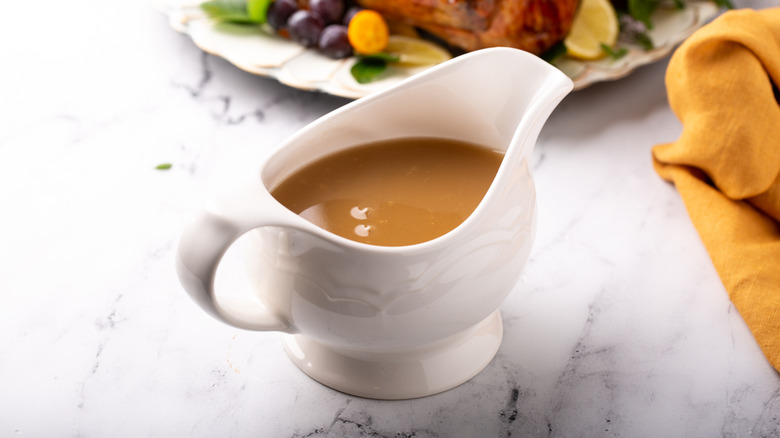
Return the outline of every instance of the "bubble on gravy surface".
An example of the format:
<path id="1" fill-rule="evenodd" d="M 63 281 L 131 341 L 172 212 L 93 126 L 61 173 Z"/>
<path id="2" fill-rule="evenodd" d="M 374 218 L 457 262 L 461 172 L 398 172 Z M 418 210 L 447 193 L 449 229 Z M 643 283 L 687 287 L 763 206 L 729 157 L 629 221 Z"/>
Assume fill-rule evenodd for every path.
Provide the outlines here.
<path id="1" fill-rule="evenodd" d="M 475 209 L 491 185 L 503 158 L 503 153 L 484 146 L 448 139 L 434 138 L 401 138 L 352 147 L 317 160 L 294 173 L 272 191 L 272 195 L 287 208 L 323 229 L 355 241 L 382 246 L 404 246 L 428 241 L 447 233 L 463 222 Z"/>

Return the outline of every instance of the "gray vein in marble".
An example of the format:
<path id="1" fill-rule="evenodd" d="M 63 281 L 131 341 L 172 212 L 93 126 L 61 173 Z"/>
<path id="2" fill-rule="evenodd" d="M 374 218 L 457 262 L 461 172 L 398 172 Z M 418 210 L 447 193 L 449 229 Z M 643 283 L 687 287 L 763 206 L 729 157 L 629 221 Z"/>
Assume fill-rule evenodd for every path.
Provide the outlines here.
<path id="1" fill-rule="evenodd" d="M 207 85 L 211 80 L 213 76 L 211 69 L 208 62 L 210 57 L 209 53 L 203 52 L 200 55 L 200 77 L 195 85 L 191 85 L 174 81 L 172 84 L 176 87 L 184 89 L 194 98 L 200 98 Z"/>
<path id="2" fill-rule="evenodd" d="M 77 406 L 80 410 L 84 410 L 87 398 L 87 388 L 90 384 L 90 380 L 96 375 L 101 367 L 102 357 L 106 346 L 111 339 L 111 335 L 117 324 L 125 320 L 124 318 L 117 319 L 118 309 L 119 305 L 124 295 L 120 293 L 112 302 L 108 314 L 104 317 L 97 318 L 93 323 L 99 332 L 104 332 L 99 341 L 93 359 L 93 364 L 88 374 L 83 380 L 79 389 L 79 402 Z"/>
<path id="3" fill-rule="evenodd" d="M 754 399 L 757 403 L 761 396 L 759 389 L 750 384 L 744 384 L 738 389 L 731 392 L 728 398 L 728 410 L 721 428 L 721 436 L 726 437 L 757 436 L 763 438 L 780 438 L 780 388 L 776 389 L 767 400 L 760 402 L 761 411 L 760 415 L 752 419 L 742 410 L 742 406 Z"/>
<path id="4" fill-rule="evenodd" d="M 207 103 L 218 102 L 218 110 L 211 112 L 216 121 L 230 125 L 238 125 L 249 119 L 253 119 L 261 123 L 265 118 L 265 110 L 262 108 L 256 108 L 252 110 L 235 115 L 231 115 L 231 108 L 233 100 L 232 96 L 225 94 L 220 94 L 213 96 L 208 96 L 206 92 L 215 77 L 215 73 L 210 64 L 210 60 L 215 57 L 205 52 L 200 54 L 200 75 L 195 84 L 173 81 L 172 86 L 183 89 L 193 98 L 199 101 Z"/>
<path id="5" fill-rule="evenodd" d="M 99 318 L 95 321 L 95 325 L 98 329 L 102 330 L 109 329 L 113 329 L 117 323 L 122 321 L 123 319 L 117 320 L 117 308 L 119 303 L 124 296 L 120 293 L 115 299 L 112 304 L 109 314 L 104 318 Z"/>
<path id="6" fill-rule="evenodd" d="M 500 438 L 509 438 L 513 436 L 517 436 L 516 432 L 523 435 L 519 428 L 526 429 L 533 426 L 536 423 L 532 417 L 533 415 L 532 401 L 537 394 L 533 389 L 521 386 L 516 382 L 509 381 L 510 388 L 505 405 L 499 412 L 498 417 L 501 423 L 500 428 Z M 551 431 L 549 422 L 548 424 L 548 432 Z"/>
<path id="7" fill-rule="evenodd" d="M 228 116 L 230 109 L 231 98 L 228 96 L 219 96 L 224 102 L 224 107 L 223 114 L 225 114 L 224 121 L 229 125 L 235 125 L 239 124 L 243 122 L 249 117 L 254 117 L 258 122 L 262 122 L 265 118 L 265 114 L 263 110 L 259 109 L 246 113 L 241 114 L 236 117 L 232 117 Z"/>
<path id="8" fill-rule="evenodd" d="M 500 411 L 499 416 L 502 423 L 506 426 L 510 426 L 517 419 L 518 415 L 518 401 L 520 394 L 520 389 L 516 387 L 513 387 L 510 392 L 506 405 L 504 409 Z"/>
<path id="9" fill-rule="evenodd" d="M 774 438 L 780 437 L 780 388 L 776 388 L 770 399 L 763 403 L 763 410 L 760 417 L 754 422 L 753 429 L 761 429 L 758 433 L 763 433 L 768 432 Z"/>
<path id="10" fill-rule="evenodd" d="M 588 317 L 582 329 L 582 334 L 573 349 L 569 360 L 559 377 L 555 386 L 555 395 L 551 412 L 555 419 L 548 424 L 552 436 L 566 436 L 574 430 L 553 431 L 557 419 L 569 415 L 579 415 L 594 408 L 599 411 L 595 414 L 604 418 L 604 424 L 611 426 L 616 416 L 614 409 L 616 401 L 615 391 L 618 385 L 612 371 L 614 367 L 609 365 L 616 362 L 614 357 L 616 350 L 614 346 L 606 345 L 593 348 L 589 345 L 592 334 L 592 328 L 601 314 L 601 310 L 596 304 L 590 304 L 588 312 Z M 591 430 L 585 433 L 586 436 L 596 436 L 601 433 L 595 424 L 590 424 Z M 593 400 L 598 399 L 599 403 L 590 406 L 586 405 L 588 399 Z M 605 427 L 602 432 L 608 433 L 611 427 Z M 578 399 L 583 396 L 586 400 Z"/>
<path id="11" fill-rule="evenodd" d="M 326 426 L 316 426 L 307 431 L 293 434 L 290 438 L 331 438 L 352 437 L 361 438 L 365 437 L 380 438 L 438 438 L 439 435 L 426 429 L 413 429 L 394 432 L 388 432 L 375 427 L 373 417 L 365 410 L 360 409 L 350 410 L 352 399 L 347 399 L 344 405 L 335 411 L 332 421 Z"/>

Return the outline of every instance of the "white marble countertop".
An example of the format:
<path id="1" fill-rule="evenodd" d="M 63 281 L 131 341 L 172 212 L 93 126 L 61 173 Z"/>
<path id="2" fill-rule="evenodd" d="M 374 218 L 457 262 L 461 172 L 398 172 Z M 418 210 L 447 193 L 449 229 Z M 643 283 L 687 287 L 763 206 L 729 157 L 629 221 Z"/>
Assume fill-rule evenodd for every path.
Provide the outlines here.
<path id="1" fill-rule="evenodd" d="M 663 80 L 665 61 L 643 68 L 627 78 L 578 91 L 566 98 L 543 129 L 533 157 L 540 213 L 537 240 L 522 281 L 502 307 L 506 333 L 497 356 L 482 373 L 458 388 L 427 398 L 395 402 L 369 400 L 338 393 L 309 379 L 286 358 L 277 334 L 244 332 L 222 325 L 198 309 L 180 287 L 174 271 L 174 249 L 183 226 L 200 205 L 218 193 L 249 180 L 267 151 L 310 121 L 348 102 L 341 98 L 296 90 L 247 73 L 197 49 L 187 37 L 171 30 L 165 17 L 144 2 L 80 0 L 69 2 L 48 0 L 36 3 L 14 2 L 5 6 L 0 33 L 0 204 L 3 212 L 0 218 L 0 436 L 75 437 L 321 437 L 696 436 L 776 436 L 780 427 L 780 376 L 766 361 L 723 288 L 673 186 L 662 181 L 652 169 L 650 151 L 654 144 L 675 140 L 682 127 L 667 105 Z M 238 261 L 220 271 L 220 281 L 239 281 Z M 154 170 L 164 161 L 174 164 L 169 171 Z"/>

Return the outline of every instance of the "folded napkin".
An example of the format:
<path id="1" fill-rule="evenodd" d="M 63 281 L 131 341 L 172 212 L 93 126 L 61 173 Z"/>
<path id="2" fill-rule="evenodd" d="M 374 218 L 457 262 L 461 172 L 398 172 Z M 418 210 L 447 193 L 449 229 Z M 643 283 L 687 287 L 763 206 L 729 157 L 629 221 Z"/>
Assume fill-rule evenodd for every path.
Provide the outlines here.
<path id="1" fill-rule="evenodd" d="M 696 32 L 678 48 L 671 59 L 667 71 L 666 82 L 670 106 L 682 122 L 683 131 L 677 142 L 654 146 L 653 153 L 655 169 L 661 177 L 674 183 L 732 301 L 751 330 L 762 350 L 776 370 L 780 371 L 780 107 L 778 103 L 780 80 L 780 7 L 758 11 L 750 10 L 728 11 Z"/>

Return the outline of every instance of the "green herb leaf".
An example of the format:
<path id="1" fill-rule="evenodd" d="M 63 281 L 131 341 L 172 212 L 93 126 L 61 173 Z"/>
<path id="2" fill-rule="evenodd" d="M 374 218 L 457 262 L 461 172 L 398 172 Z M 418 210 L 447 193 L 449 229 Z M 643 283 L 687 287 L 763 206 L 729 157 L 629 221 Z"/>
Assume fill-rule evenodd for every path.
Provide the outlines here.
<path id="1" fill-rule="evenodd" d="M 369 62 L 376 61 L 378 62 L 381 61 L 388 63 L 400 62 L 400 57 L 399 55 L 387 52 L 380 52 L 375 54 L 369 55 L 362 55 L 358 54 L 356 57 L 360 60 L 368 60 Z"/>
<path id="2" fill-rule="evenodd" d="M 553 63 L 560 57 L 566 54 L 567 50 L 563 41 L 560 41 L 551 48 L 541 55 L 541 58 L 549 63 Z"/>
<path id="3" fill-rule="evenodd" d="M 167 170 L 173 167 L 171 163 L 163 163 L 158 165 L 154 168 L 157 170 Z"/>
<path id="4" fill-rule="evenodd" d="M 248 0 L 246 9 L 249 16 L 254 22 L 261 23 L 265 23 L 267 19 L 267 13 L 272 0 Z"/>
<path id="5" fill-rule="evenodd" d="M 249 0 L 250 4 L 245 0 L 212 0 L 204 2 L 200 5 L 201 9 L 211 18 L 218 21 L 242 24 L 256 24 L 264 22 L 270 0 Z"/>
<path id="6" fill-rule="evenodd" d="M 359 59 L 352 67 L 350 71 L 352 75 L 358 83 L 363 84 L 370 83 L 383 73 L 387 67 L 387 62 L 381 59 L 372 57 L 364 57 L 366 58 Z"/>
<path id="7" fill-rule="evenodd" d="M 603 43 L 600 44 L 602 49 L 608 56 L 614 60 L 620 59 L 628 53 L 628 50 L 624 47 L 619 48 L 616 50 L 609 46 Z"/>
<path id="8" fill-rule="evenodd" d="M 654 45 L 651 38 L 645 33 L 637 33 L 634 38 L 636 43 L 640 45 L 644 50 L 650 50 L 654 48 Z"/>
<path id="9" fill-rule="evenodd" d="M 631 16 L 645 24 L 648 30 L 652 28 L 651 16 L 657 8 L 660 0 L 628 0 L 628 11 Z"/>

